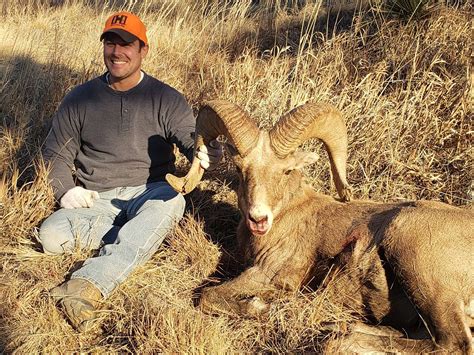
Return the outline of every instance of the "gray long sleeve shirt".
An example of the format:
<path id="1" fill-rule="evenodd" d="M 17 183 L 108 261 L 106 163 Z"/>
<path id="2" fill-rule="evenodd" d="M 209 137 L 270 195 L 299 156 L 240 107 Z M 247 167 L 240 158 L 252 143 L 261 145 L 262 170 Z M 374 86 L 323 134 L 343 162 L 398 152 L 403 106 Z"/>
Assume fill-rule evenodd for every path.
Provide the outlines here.
<path id="1" fill-rule="evenodd" d="M 77 182 L 86 188 L 100 192 L 123 186 L 137 186 L 151 182 L 163 180 L 166 173 L 175 171 L 174 163 L 173 142 L 191 161 L 194 141 L 192 137 L 195 126 L 195 120 L 191 109 L 182 95 L 173 88 L 146 74 L 141 82 L 133 88 L 124 92 L 116 91 L 108 86 L 104 74 L 75 88 L 65 97 L 53 119 L 51 129 L 46 139 L 43 151 L 44 160 L 51 164 L 50 180 L 57 200 L 68 190 L 76 185 L 73 176 L 74 168 Z"/>

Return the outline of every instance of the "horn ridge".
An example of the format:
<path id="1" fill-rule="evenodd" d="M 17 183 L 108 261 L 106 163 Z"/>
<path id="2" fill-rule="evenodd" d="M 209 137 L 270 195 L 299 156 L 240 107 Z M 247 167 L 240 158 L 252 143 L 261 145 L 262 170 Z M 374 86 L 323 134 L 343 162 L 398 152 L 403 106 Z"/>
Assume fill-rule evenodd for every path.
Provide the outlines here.
<path id="1" fill-rule="evenodd" d="M 206 106 L 214 111 L 220 117 L 218 119 L 207 122 L 214 125 L 215 125 L 214 129 L 227 137 L 237 149 L 240 155 L 245 155 L 251 147 L 252 147 L 256 144 L 258 137 L 258 129 L 255 123 L 245 111 L 238 106 L 225 100 L 213 100 L 205 103 L 204 109 Z"/>
<path id="2" fill-rule="evenodd" d="M 292 110 L 283 116 L 279 120 L 270 132 L 270 138 L 271 144 L 276 154 L 283 158 L 292 153 L 306 140 L 312 138 L 317 138 L 323 141 L 325 148 L 329 155 L 334 182 L 339 195 L 342 200 L 347 201 L 351 198 L 350 188 L 346 180 L 347 144 L 347 132 L 345 123 L 339 110 L 330 104 L 322 103 L 307 103 Z"/>
<path id="3" fill-rule="evenodd" d="M 258 137 L 258 129 L 254 121 L 250 118 L 248 114 L 238 106 L 225 100 L 212 100 L 204 104 L 199 111 L 196 121 L 196 127 L 194 149 L 194 157 L 189 171 L 185 176 L 180 178 L 168 173 L 165 178 L 168 182 L 177 192 L 185 194 L 191 192 L 197 185 L 202 178 L 204 170 L 200 165 L 200 161 L 196 156 L 196 152 L 199 146 L 203 145 L 207 145 L 213 140 L 222 135 L 226 136 L 235 147 L 240 155 L 244 155 L 256 144 Z"/>

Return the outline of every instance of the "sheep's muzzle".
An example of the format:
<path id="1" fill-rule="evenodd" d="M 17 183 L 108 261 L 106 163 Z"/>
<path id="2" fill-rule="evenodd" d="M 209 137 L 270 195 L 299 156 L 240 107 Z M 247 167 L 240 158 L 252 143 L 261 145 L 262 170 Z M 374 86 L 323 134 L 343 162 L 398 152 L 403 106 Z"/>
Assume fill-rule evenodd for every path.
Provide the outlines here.
<path id="1" fill-rule="evenodd" d="M 271 226 L 271 222 L 270 224 L 267 216 L 262 217 L 257 219 L 253 218 L 249 215 L 246 219 L 246 222 L 247 226 L 252 233 L 252 234 L 262 236 L 266 234 L 269 230 Z"/>

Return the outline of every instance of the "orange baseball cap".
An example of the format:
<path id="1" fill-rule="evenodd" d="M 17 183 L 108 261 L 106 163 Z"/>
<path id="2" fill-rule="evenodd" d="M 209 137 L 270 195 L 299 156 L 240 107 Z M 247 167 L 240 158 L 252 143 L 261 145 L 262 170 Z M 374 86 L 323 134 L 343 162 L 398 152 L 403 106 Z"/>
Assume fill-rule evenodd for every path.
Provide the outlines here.
<path id="1" fill-rule="evenodd" d="M 146 34 L 146 28 L 142 21 L 139 18 L 139 17 L 129 12 L 122 11 L 112 14 L 107 20 L 105 26 L 99 40 L 103 40 L 106 33 L 114 33 L 118 35 L 126 42 L 130 43 L 137 39 L 141 40 L 146 45 L 148 45 L 148 40 Z"/>

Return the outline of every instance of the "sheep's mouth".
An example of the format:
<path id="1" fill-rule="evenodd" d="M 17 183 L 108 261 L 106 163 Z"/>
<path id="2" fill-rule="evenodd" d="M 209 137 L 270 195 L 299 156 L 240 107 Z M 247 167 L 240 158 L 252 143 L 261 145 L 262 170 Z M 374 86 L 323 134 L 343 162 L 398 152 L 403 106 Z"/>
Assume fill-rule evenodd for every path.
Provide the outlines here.
<path id="1" fill-rule="evenodd" d="M 252 234 L 262 236 L 266 234 L 269 231 L 270 227 L 270 223 L 268 223 L 268 218 L 264 218 L 259 220 L 258 221 L 250 217 L 249 216 L 246 220 L 246 222 L 247 226 L 252 233 Z"/>

